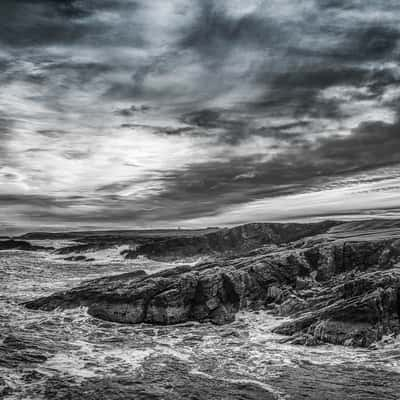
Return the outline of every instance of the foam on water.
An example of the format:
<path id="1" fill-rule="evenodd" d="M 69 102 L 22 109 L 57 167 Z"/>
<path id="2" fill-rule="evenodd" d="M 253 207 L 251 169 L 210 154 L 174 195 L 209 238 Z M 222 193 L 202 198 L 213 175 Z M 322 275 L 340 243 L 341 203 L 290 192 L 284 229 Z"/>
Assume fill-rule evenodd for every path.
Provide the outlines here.
<path id="1" fill-rule="evenodd" d="M 62 353 L 57 353 L 56 355 L 48 360 L 41 366 L 41 370 L 55 370 L 66 374 L 88 378 L 96 376 L 96 374 L 88 368 L 86 366 L 84 361 L 79 357 L 73 354 L 69 353 L 70 354 Z"/>
<path id="2" fill-rule="evenodd" d="M 26 371 L 37 371 L 46 377 L 57 376 L 83 380 L 103 376 L 135 376 L 146 362 L 154 362 L 161 356 L 187 364 L 191 373 L 224 380 L 228 382 L 256 384 L 265 389 L 271 389 L 283 399 L 294 398 L 298 385 L 303 385 L 302 390 L 313 398 L 322 390 L 328 390 L 335 382 L 334 393 L 339 393 L 341 399 L 365 398 L 368 393 L 371 400 L 396 399 L 395 394 L 400 392 L 400 341 L 388 338 L 378 344 L 376 350 L 356 349 L 348 347 L 334 346 L 305 347 L 282 343 L 283 337 L 272 333 L 272 329 L 285 320 L 265 313 L 240 312 L 233 324 L 222 326 L 207 324 L 189 323 L 172 326 L 124 325 L 98 320 L 88 315 L 85 308 L 48 312 L 28 310 L 21 306 L 20 302 L 77 285 L 82 280 L 141 269 L 154 270 L 173 267 L 174 263 L 155 263 L 149 260 L 139 259 L 112 264 L 112 269 L 108 263 L 66 263 L 52 259 L 43 253 L 13 252 L 3 252 L 0 256 L 0 339 L 13 335 L 26 344 L 27 351 L 38 349 L 48 358 L 45 362 L 37 364 L 22 363 L 18 367 L 0 364 L 0 374 L 17 393 L 15 399 L 29 399 L 28 389 L 37 390 L 46 378 L 37 379 L 28 384 L 23 376 Z M 18 354 L 25 355 L 22 347 Z"/>

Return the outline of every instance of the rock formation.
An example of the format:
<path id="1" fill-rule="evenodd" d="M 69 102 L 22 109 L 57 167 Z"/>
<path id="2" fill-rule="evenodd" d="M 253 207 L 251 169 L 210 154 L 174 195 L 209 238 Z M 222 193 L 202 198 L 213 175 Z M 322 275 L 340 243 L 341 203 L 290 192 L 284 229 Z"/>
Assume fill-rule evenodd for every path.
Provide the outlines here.
<path id="1" fill-rule="evenodd" d="M 51 247 L 35 246 L 28 242 L 19 240 L 10 239 L 8 240 L 0 240 L 0 250 L 15 250 L 34 251 L 49 250 L 53 250 L 53 248 Z"/>
<path id="2" fill-rule="evenodd" d="M 292 242 L 308 236 L 324 233 L 330 228 L 338 224 L 336 221 L 325 221 L 320 223 L 301 224 L 291 223 L 286 224 L 272 223 L 253 223 L 230 228 L 222 229 L 202 235 L 178 237 L 178 236 L 171 237 L 155 238 L 139 243 L 135 250 L 129 251 L 125 254 L 127 258 L 135 258 L 140 255 L 144 255 L 152 259 L 176 259 L 193 256 L 215 254 L 234 254 L 243 253 L 267 244 L 279 244 Z"/>
<path id="3" fill-rule="evenodd" d="M 376 231 L 371 235 L 344 235 L 340 230 L 323 235 L 319 234 L 321 226 L 328 231 L 322 223 L 317 230 L 318 236 L 304 238 L 305 229 L 287 235 L 286 240 L 295 239 L 287 244 L 283 240 L 285 230 L 281 228 L 279 238 L 273 240 L 281 246 L 267 246 L 241 256 L 223 257 L 191 267 L 183 266 L 149 275 L 141 271 L 90 281 L 74 289 L 28 302 L 27 307 L 48 310 L 86 305 L 90 314 L 101 319 L 123 323 L 175 324 L 191 320 L 224 324 L 233 321 L 238 310 L 268 309 L 275 314 L 292 317 L 276 329 L 276 333 L 289 336 L 288 340 L 294 343 L 309 344 L 330 343 L 360 346 L 368 346 L 385 335 L 398 333 L 400 329 L 400 233 Z M 314 227 L 307 232 L 316 232 Z M 302 239 L 296 241 L 299 234 Z"/>

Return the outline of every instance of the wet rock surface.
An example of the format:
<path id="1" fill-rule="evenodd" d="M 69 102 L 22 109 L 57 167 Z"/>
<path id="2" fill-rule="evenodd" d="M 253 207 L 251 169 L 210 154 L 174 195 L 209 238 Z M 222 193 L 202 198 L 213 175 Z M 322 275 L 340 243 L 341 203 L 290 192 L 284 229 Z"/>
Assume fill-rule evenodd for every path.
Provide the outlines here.
<path id="1" fill-rule="evenodd" d="M 15 250 L 34 251 L 49 250 L 53 250 L 53 247 L 36 246 L 26 241 L 10 239 L 6 240 L 0 240 L 0 250 Z"/>
<path id="2" fill-rule="evenodd" d="M 224 324 L 234 321 L 236 313 L 240 310 L 251 310 L 267 309 L 279 315 L 292 317 L 292 320 L 275 329 L 277 333 L 290 336 L 295 344 L 309 344 L 330 343 L 365 347 L 387 335 L 397 335 L 400 330 L 399 318 L 400 310 L 400 234 L 376 229 L 372 235 L 356 235 L 352 233 L 345 238 L 312 236 L 276 247 L 263 247 L 244 256 L 220 257 L 211 262 L 202 263 L 195 266 L 183 266 L 149 275 L 134 273 L 91 281 L 72 290 L 27 302 L 26 306 L 33 309 L 49 310 L 87 306 L 89 314 L 95 317 L 114 322 L 127 323 L 173 324 L 194 321 Z M 325 225 L 312 226 L 312 231 L 326 229 Z M 301 236 L 306 231 L 302 225 Z M 293 234 L 296 238 L 300 231 Z M 281 235 L 285 230 L 281 227 Z"/>
<path id="3" fill-rule="evenodd" d="M 282 325 L 275 330 L 278 334 L 293 335 L 295 342 L 299 344 L 311 344 L 326 343 L 341 344 L 365 347 L 380 339 L 385 335 L 400 333 L 399 314 L 398 306 L 400 282 L 400 269 L 395 268 L 384 272 L 380 271 L 362 274 L 341 284 L 328 284 L 306 300 L 302 312 L 287 312 L 286 314 L 295 316 L 295 319 Z"/>
<path id="4" fill-rule="evenodd" d="M 72 256 L 64 258 L 65 261 L 69 261 L 78 262 L 80 261 L 91 262 L 96 260 L 93 258 L 88 258 L 82 255 L 78 255 L 80 256 Z"/>
<path id="5" fill-rule="evenodd" d="M 257 309 L 283 297 L 282 290 L 288 291 L 296 282 L 296 277 L 307 273 L 300 254 L 289 252 L 280 252 L 256 259 L 249 257 L 211 262 L 194 266 L 183 266 L 147 276 L 131 274 L 91 281 L 75 289 L 26 303 L 26 307 L 52 310 L 58 307 L 69 308 L 85 305 L 89 307 L 88 311 L 91 315 L 115 322 L 138 323 L 171 324 L 189 321 L 211 321 L 218 324 L 232 322 L 239 309 Z"/>

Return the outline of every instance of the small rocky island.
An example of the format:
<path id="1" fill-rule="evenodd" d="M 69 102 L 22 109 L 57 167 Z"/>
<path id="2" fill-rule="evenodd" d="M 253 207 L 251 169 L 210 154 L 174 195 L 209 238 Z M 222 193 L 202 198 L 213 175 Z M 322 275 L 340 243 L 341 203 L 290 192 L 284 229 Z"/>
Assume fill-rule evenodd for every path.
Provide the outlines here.
<path id="1" fill-rule="evenodd" d="M 123 243 L 136 243 L 123 253 L 127 259 L 142 256 L 158 260 L 167 260 L 203 257 L 203 262 L 185 265 L 152 274 L 139 271 L 89 281 L 76 288 L 26 302 L 27 308 L 44 310 L 65 309 L 86 306 L 90 315 L 104 320 L 128 324 L 145 323 L 163 325 L 183 323 L 188 321 L 209 322 L 216 324 L 228 324 L 235 320 L 235 315 L 241 310 L 253 311 L 266 310 L 276 315 L 287 317 L 274 331 L 292 344 L 313 345 L 328 343 L 351 346 L 369 347 L 387 335 L 397 335 L 400 331 L 400 220 L 370 220 L 355 222 L 328 221 L 304 224 L 283 224 L 259 223 L 182 235 L 164 236 L 94 238 L 80 239 L 80 244 L 63 250 L 62 254 Z"/>

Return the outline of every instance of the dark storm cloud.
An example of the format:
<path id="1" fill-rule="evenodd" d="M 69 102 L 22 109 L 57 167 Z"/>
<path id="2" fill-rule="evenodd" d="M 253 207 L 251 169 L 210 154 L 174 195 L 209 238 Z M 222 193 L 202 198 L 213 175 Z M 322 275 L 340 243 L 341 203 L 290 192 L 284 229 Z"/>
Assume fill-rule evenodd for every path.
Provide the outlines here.
<path id="1" fill-rule="evenodd" d="M 344 138 L 332 137 L 323 140 L 319 151 L 323 159 L 335 161 L 337 165 L 360 167 L 364 168 L 400 162 L 400 121 L 393 124 L 389 124 L 378 121 L 367 121 L 360 124 L 349 137 Z"/>
<path id="2" fill-rule="evenodd" d="M 0 113 L 0 134 L 6 134 L 10 132 L 13 125 L 14 125 L 14 121 L 3 116 L 1 112 Z"/>
<path id="3" fill-rule="evenodd" d="M 299 121 L 288 123 L 275 124 L 270 126 L 256 126 L 252 120 L 252 113 L 261 109 L 267 110 L 273 116 L 273 109 L 272 100 L 267 104 L 264 102 L 246 105 L 248 112 L 244 113 L 237 110 L 205 109 L 191 112 L 183 115 L 181 120 L 194 128 L 182 128 L 177 132 L 183 132 L 194 135 L 212 135 L 217 137 L 219 142 L 231 145 L 236 145 L 243 141 L 256 136 L 273 139 L 278 142 L 285 142 L 289 141 L 294 144 L 301 144 L 301 136 L 304 131 L 311 123 L 307 121 Z M 334 112 L 331 105 L 329 111 L 330 115 Z M 324 103 L 321 100 L 319 103 L 322 107 Z M 298 132 L 292 131 L 298 129 Z M 202 130 L 196 129 L 195 128 L 201 128 Z M 285 131 L 290 130 L 290 133 Z"/>
<path id="4" fill-rule="evenodd" d="M 182 47 L 192 50 L 194 49 L 208 56 L 218 59 L 233 47 L 246 46 L 264 46 L 281 42 L 285 37 L 285 31 L 273 17 L 260 17 L 256 14 L 247 15 L 237 18 L 227 15 L 219 6 L 218 2 L 210 0 L 205 0 L 197 3 L 198 11 L 193 25 L 186 31 L 180 43 Z"/>
<path id="5" fill-rule="evenodd" d="M 3 0 L 0 6 L 0 39 L 3 44 L 11 46 L 19 46 L 36 45 L 54 43 L 66 41 L 78 41 L 85 32 L 80 25 L 76 22 L 75 18 L 82 16 L 72 1 L 36 1 L 23 0 L 21 1 Z M 64 18 L 68 18 L 67 22 Z"/>
<path id="6" fill-rule="evenodd" d="M 32 206 L 37 207 L 37 206 L 46 208 L 56 203 L 56 200 L 50 196 L 40 195 L 23 195 L 17 194 L 19 195 L 7 194 L 0 194 L 0 203 L 3 207 L 19 205 Z"/>
<path id="7" fill-rule="evenodd" d="M 384 68 L 368 65 L 367 61 L 375 61 L 381 58 L 389 60 L 396 56 L 399 33 L 396 27 L 367 21 L 359 25 L 349 23 L 330 21 L 330 16 L 316 15 L 314 25 L 307 19 L 313 17 L 312 13 L 290 29 L 285 22 L 266 14 L 262 8 L 257 12 L 240 16 L 229 15 L 220 4 L 212 1 L 204 1 L 193 7 L 195 13 L 194 22 L 181 30 L 181 39 L 176 43 L 177 47 L 162 56 L 151 59 L 146 63 L 137 67 L 129 82 L 112 84 L 106 92 L 106 97 L 117 99 L 152 99 L 189 97 L 191 93 L 179 93 L 180 88 L 168 86 L 164 89 L 146 85 L 146 80 L 167 75 L 177 67 L 176 59 L 182 58 L 182 50 L 201 54 L 202 68 L 215 76 L 226 74 L 222 69 L 226 67 L 227 52 L 253 49 L 259 53 L 250 70 L 245 70 L 241 77 L 266 90 L 264 96 L 254 98 L 254 102 L 243 103 L 238 117 L 227 120 L 211 114 L 219 112 L 211 109 L 197 109 L 198 105 L 188 103 L 187 112 L 181 118 L 184 122 L 206 128 L 221 128 L 226 132 L 222 135 L 230 144 L 243 137 L 249 137 L 256 131 L 247 126 L 243 110 L 247 108 L 251 118 L 262 113 L 268 116 L 289 116 L 293 118 L 333 119 L 338 120 L 345 116 L 340 109 L 342 99 L 323 99 L 320 95 L 322 90 L 339 85 L 365 87 L 374 91 L 370 96 L 380 96 L 387 85 L 398 83 L 398 76 L 394 77 Z M 326 2 L 318 5 L 323 8 L 342 8 L 348 10 L 353 7 L 342 6 L 339 2 Z M 227 89 L 221 84 L 221 79 L 210 90 L 220 94 Z M 122 113 L 129 117 L 130 110 L 125 108 Z M 308 39 L 302 44 L 301 35 Z M 326 43 L 322 40 L 316 40 L 319 36 L 326 39 Z M 203 120 L 196 120 L 195 114 Z M 203 81 L 199 81 L 200 89 Z"/>
<path id="8" fill-rule="evenodd" d="M 62 137 L 66 135 L 69 132 L 62 130 L 53 130 L 45 129 L 43 130 L 38 130 L 37 133 L 43 136 L 50 138 L 58 137 Z"/>
<path id="9" fill-rule="evenodd" d="M 71 220 L 93 222 L 106 222 L 130 220 L 145 221 L 165 221 L 177 219 L 189 219 L 216 215 L 230 206 L 244 204 L 251 201 L 278 196 L 302 193 L 328 187 L 330 182 L 340 177 L 351 176 L 352 173 L 365 171 L 386 165 L 397 165 L 400 161 L 400 122 L 389 124 L 373 121 L 360 124 L 348 137 L 333 137 L 319 140 L 318 143 L 309 143 L 266 161 L 262 161 L 262 156 L 241 157 L 226 161 L 189 165 L 184 172 L 180 171 L 171 172 L 164 177 L 167 189 L 149 200 L 132 203 L 129 199 L 114 195 L 107 195 L 84 201 L 97 205 L 98 210 L 68 216 Z M 32 217 L 63 220 L 70 205 L 80 205 L 82 199 L 63 198 L 58 199 L 42 196 L 0 196 L 0 204 L 26 204 L 36 208 L 40 207 Z M 131 187 L 134 181 L 127 181 L 108 185 L 98 188 L 99 193 L 113 193 Z M 58 208 L 55 212 L 47 209 L 48 205 Z"/>
<path id="10" fill-rule="evenodd" d="M 397 50 L 400 36 L 400 32 L 397 28 L 387 27 L 380 25 L 373 25 L 368 27 L 357 30 L 351 30 L 348 35 L 347 42 L 343 43 L 343 51 L 338 54 L 354 60 L 375 60 L 387 57 Z"/>
<path id="11" fill-rule="evenodd" d="M 319 8 L 324 9 L 331 9 L 329 8 L 342 10 L 345 9 L 351 9 L 355 7 L 355 5 L 350 3 L 352 3 L 352 2 L 348 0 L 318 0 L 316 3 Z"/>
<path id="12" fill-rule="evenodd" d="M 315 48 L 299 47 L 295 45 L 291 49 L 294 55 L 310 58 L 323 58 L 327 61 L 334 62 L 349 63 L 382 60 L 389 58 L 393 55 L 399 56 L 399 44 L 400 32 L 396 26 L 392 27 L 387 27 L 373 23 L 366 23 L 357 27 L 339 27 L 333 26 L 332 29 L 336 31 L 337 38 L 335 44 L 330 46 L 319 46 Z"/>
<path id="13" fill-rule="evenodd" d="M 123 190 L 132 186 L 132 182 L 120 182 L 118 183 L 114 183 L 102 186 L 97 189 L 98 192 L 117 192 Z"/>
<path id="14" fill-rule="evenodd" d="M 330 180 L 348 176 L 352 173 L 361 172 L 388 165 L 398 165 L 400 161 L 400 121 L 390 125 L 377 121 L 371 121 L 360 124 L 349 136 L 322 139 L 316 143 L 303 144 L 266 162 L 260 156 L 235 159 L 225 162 L 219 162 L 191 165 L 184 173 L 180 172 L 169 181 L 169 190 L 159 195 L 163 202 L 179 204 L 192 201 L 200 204 L 198 209 L 192 209 L 191 218 L 199 217 L 207 211 L 223 210 L 233 204 L 240 204 L 259 199 L 318 190 L 328 185 Z"/>
<path id="15" fill-rule="evenodd" d="M 296 25 L 289 26 L 274 16 L 274 10 L 266 12 L 269 2 L 261 3 L 254 13 L 237 16 L 228 15 L 217 1 L 207 0 L 198 4 L 198 12 L 194 22 L 184 33 L 180 43 L 183 48 L 198 51 L 216 61 L 223 62 L 224 55 L 233 48 L 245 47 L 256 48 L 264 50 L 274 50 L 273 57 L 280 56 L 281 67 L 294 61 L 294 66 L 303 60 L 291 60 L 290 57 L 300 55 L 307 56 L 312 55 L 342 61 L 357 61 L 374 60 L 389 56 L 397 50 L 400 33 L 396 24 L 389 26 L 380 21 L 356 21 L 363 24 L 356 24 L 346 23 L 341 19 L 345 12 L 354 9 L 364 10 L 366 14 L 376 11 L 371 2 L 315 1 L 322 11 L 313 10 L 305 14 L 302 20 L 296 19 Z M 307 9 L 297 5 L 293 5 L 293 13 L 302 13 Z M 337 9 L 335 14 L 323 14 L 326 9 Z M 306 45 L 307 41 L 303 43 L 302 38 L 309 38 L 315 46 Z M 322 38 L 326 38 L 326 44 L 317 41 L 318 35 Z M 369 10 L 368 4 L 372 5 Z"/>
<path id="16" fill-rule="evenodd" d="M 146 130 L 152 133 L 158 135 L 175 136 L 188 135 L 186 136 L 196 137 L 196 136 L 200 137 L 206 135 L 206 132 L 200 131 L 192 127 L 182 127 L 162 126 L 158 126 L 146 124 L 124 123 L 119 126 L 120 128 L 127 129 L 131 129 L 134 134 L 135 128 L 141 128 Z M 122 115 L 124 117 L 128 115 Z"/>
<path id="17" fill-rule="evenodd" d="M 194 111 L 186 114 L 182 117 L 182 121 L 187 124 L 202 128 L 206 130 L 211 129 L 221 129 L 223 133 L 218 133 L 219 140 L 231 144 L 237 143 L 241 140 L 248 137 L 252 134 L 250 124 L 247 117 L 243 115 L 235 115 L 235 113 L 228 113 L 225 116 L 223 110 L 207 109 L 202 109 L 204 110 Z"/>
<path id="18" fill-rule="evenodd" d="M 70 81 L 74 80 L 77 85 L 87 84 L 92 80 L 97 78 L 105 74 L 114 70 L 114 68 L 111 64 L 96 62 L 81 62 L 63 61 L 55 62 L 41 67 L 43 75 L 48 76 L 54 75 L 65 76 L 69 77 Z"/>
<path id="19" fill-rule="evenodd" d="M 257 83 L 265 88 L 265 94 L 257 99 L 257 101 L 243 104 L 241 108 L 232 110 L 210 109 L 203 109 L 190 112 L 182 116 L 182 121 L 187 124 L 206 129 L 219 129 L 223 131 L 218 134 L 221 140 L 231 144 L 253 135 L 279 138 L 277 131 L 296 127 L 304 128 L 312 122 L 299 120 L 305 117 L 316 120 L 321 119 L 329 119 L 338 121 L 349 116 L 347 111 L 342 108 L 343 99 L 339 97 L 327 99 L 320 96 L 324 89 L 337 86 L 364 89 L 368 89 L 367 93 L 357 92 L 352 95 L 354 101 L 363 100 L 378 100 L 387 87 L 398 84 L 400 79 L 399 73 L 388 68 L 368 68 L 343 66 L 339 64 L 335 66 L 321 64 L 295 67 L 289 71 L 277 74 L 273 78 L 262 72 L 257 78 Z M 294 122 L 283 124 L 279 127 L 271 126 L 258 129 L 252 126 L 252 118 L 263 115 L 273 117 L 292 117 Z M 288 139 L 283 133 L 282 140 Z M 300 132 L 304 132 L 303 128 Z"/>
<path id="20" fill-rule="evenodd" d="M 290 115 L 296 118 L 306 117 L 317 118 L 339 119 L 344 116 L 340 108 L 342 98 L 325 99 L 320 96 L 322 90 L 336 86 L 342 86 L 371 89 L 370 98 L 377 98 L 388 85 L 399 83 L 399 77 L 392 74 L 390 70 L 355 67 L 350 67 L 338 64 L 334 66 L 318 63 L 320 64 L 295 67 L 286 72 L 277 74 L 271 81 L 271 77 L 264 74 L 258 77 L 258 82 L 266 87 L 266 94 L 248 107 L 254 108 L 260 112 L 264 111 L 270 115 Z"/>
<path id="21" fill-rule="evenodd" d="M 129 70 L 129 77 L 122 82 L 110 82 L 103 94 L 104 98 L 108 100 L 127 100 L 137 102 L 153 102 L 156 107 L 159 102 L 165 102 L 176 101 L 183 98 L 186 101 L 190 101 L 187 97 L 191 91 L 185 87 L 190 85 L 190 82 L 183 81 L 175 76 L 176 82 L 168 84 L 168 80 L 171 79 L 170 74 L 176 74 L 176 70 L 184 66 L 186 62 L 190 64 L 193 60 L 185 60 L 184 55 L 181 49 L 172 48 L 164 54 L 160 56 L 154 56 L 150 55 L 144 60 L 135 60 L 122 67 Z M 149 85 L 148 81 L 154 79 L 164 79 L 164 82 L 160 81 L 159 85 Z"/>
<path id="22" fill-rule="evenodd" d="M 3 0 L 0 5 L 0 82 L 4 88 L 1 99 L 3 110 L 0 114 L 0 167 L 9 167 L 0 171 L 11 194 L 1 194 L 0 205 L 18 208 L 18 213 L 34 221 L 81 222 L 172 221 L 219 215 L 230 207 L 261 199 L 321 190 L 354 173 L 400 163 L 399 127 L 400 33 L 400 7 L 397 1 L 359 0 L 305 0 L 301 2 L 271 0 L 238 2 L 221 0 L 152 2 L 123 0 Z"/>
<path id="23" fill-rule="evenodd" d="M 7 143 L 12 137 L 12 131 L 15 124 L 15 120 L 7 116 L 7 114 L 0 111 L 0 167 L 7 164 L 8 156 L 9 156 L 7 148 Z"/>
<path id="24" fill-rule="evenodd" d="M 141 105 L 137 106 L 138 105 L 133 105 L 127 108 L 122 108 L 118 110 L 115 111 L 115 114 L 125 117 L 128 117 L 136 115 L 138 113 L 142 113 L 150 110 L 152 108 L 150 107 L 145 105 Z"/>
<path id="25" fill-rule="evenodd" d="M 90 152 L 86 151 L 66 151 L 62 153 L 63 157 L 67 158 L 65 159 L 77 160 L 81 160 L 89 158 L 90 154 Z"/>
<path id="26" fill-rule="evenodd" d="M 26 5 L 33 4 L 42 4 L 45 6 L 53 8 L 57 14 L 67 17 L 73 18 L 85 16 L 88 14 L 82 6 L 82 3 L 78 0 L 22 0 L 21 3 L 25 3 Z"/>
<path id="27" fill-rule="evenodd" d="M 95 2 L 72 0 L 22 0 L 18 1 L 10 0 L 3 0 L 0 5 L 0 42 L 7 46 L 38 46 L 60 44 L 73 44 L 90 43 L 94 45 L 98 40 L 108 41 L 108 35 L 113 28 L 107 22 L 95 18 L 96 13 L 100 11 L 119 11 L 123 12 L 135 8 L 135 3 L 131 2 L 99 0 Z M 114 33 L 114 39 L 129 41 L 133 43 L 141 42 L 140 35 L 133 29 L 129 29 L 118 34 Z"/>
<path id="28" fill-rule="evenodd" d="M 65 92 L 88 86 L 94 81 L 114 70 L 114 67 L 106 63 L 92 62 L 82 62 L 70 60 L 58 60 L 54 59 L 50 61 L 44 57 L 27 55 L 23 63 L 22 59 L 12 59 L 7 61 L 0 77 L 0 83 L 5 85 L 17 82 L 25 83 L 34 85 L 43 90 L 48 87 L 48 95 L 42 98 L 43 102 L 49 101 L 54 104 L 54 97 L 61 97 L 61 92 Z M 31 96 L 36 96 L 34 91 Z"/>
<path id="29" fill-rule="evenodd" d="M 0 73 L 2 73 L 2 74 L 8 71 L 12 65 L 12 61 L 11 60 L 4 57 L 0 58 Z"/>

